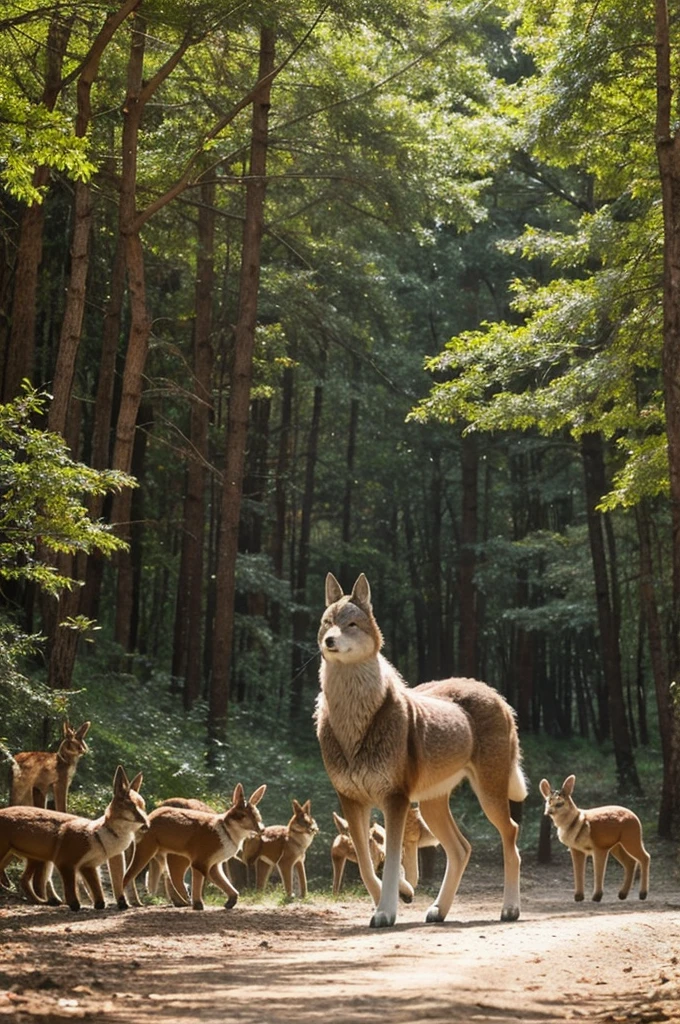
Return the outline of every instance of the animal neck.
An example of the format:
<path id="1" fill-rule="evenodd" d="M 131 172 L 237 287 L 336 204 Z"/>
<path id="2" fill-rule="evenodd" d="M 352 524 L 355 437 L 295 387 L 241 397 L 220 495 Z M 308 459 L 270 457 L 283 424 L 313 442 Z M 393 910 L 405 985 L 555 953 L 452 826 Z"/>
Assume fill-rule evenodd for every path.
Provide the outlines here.
<path id="1" fill-rule="evenodd" d="M 329 723 L 346 756 L 351 756 L 363 737 L 367 728 L 376 712 L 384 701 L 386 696 L 400 677 L 382 655 L 378 654 L 365 661 L 350 664 L 323 659 L 320 672 L 321 688 Z"/>

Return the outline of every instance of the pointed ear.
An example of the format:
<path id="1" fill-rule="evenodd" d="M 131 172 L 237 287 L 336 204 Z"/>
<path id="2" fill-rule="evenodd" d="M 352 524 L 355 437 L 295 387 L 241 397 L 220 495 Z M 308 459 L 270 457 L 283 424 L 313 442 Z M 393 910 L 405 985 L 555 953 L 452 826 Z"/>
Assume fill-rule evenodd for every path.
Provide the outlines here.
<path id="1" fill-rule="evenodd" d="M 120 795 L 123 789 L 129 789 L 129 782 L 127 776 L 123 767 L 120 764 L 116 769 L 113 781 L 113 789 L 115 795 Z"/>
<path id="2" fill-rule="evenodd" d="M 308 815 L 311 815 L 311 800 L 309 799 L 302 805 L 302 812 Z"/>
<path id="3" fill-rule="evenodd" d="M 238 783 L 235 787 L 232 797 L 232 805 L 245 804 L 245 799 L 244 790 L 242 784 Z"/>
<path id="4" fill-rule="evenodd" d="M 71 731 L 71 727 L 68 719 L 64 719 L 62 726 L 62 733 L 64 737 L 68 736 Z"/>
<path id="5" fill-rule="evenodd" d="M 346 820 L 339 815 L 334 811 L 332 813 L 335 824 L 337 829 L 339 833 L 347 832 L 348 828 L 348 824 Z"/>
<path id="6" fill-rule="evenodd" d="M 371 590 L 366 576 L 362 573 L 357 579 L 354 585 L 350 598 L 351 602 L 365 607 L 371 609 Z"/>
<path id="7" fill-rule="evenodd" d="M 342 589 L 336 578 L 329 572 L 327 575 L 325 585 L 325 598 L 327 607 L 339 600 L 343 595 Z"/>
<path id="8" fill-rule="evenodd" d="M 90 721 L 85 721 L 81 726 L 76 733 L 77 738 L 81 739 L 85 737 L 85 736 L 89 730 L 91 723 Z"/>
<path id="9" fill-rule="evenodd" d="M 254 791 L 250 797 L 248 802 L 252 805 L 257 805 L 265 794 L 267 786 L 263 784 Z"/>
<path id="10" fill-rule="evenodd" d="M 566 796 L 570 796 L 574 788 L 575 782 L 575 775 L 572 774 L 565 780 L 562 786 L 562 793 Z"/>
<path id="11" fill-rule="evenodd" d="M 297 814 L 301 812 L 302 811 L 302 807 L 300 803 L 294 798 L 292 800 L 292 805 L 294 813 Z"/>
<path id="12" fill-rule="evenodd" d="M 139 791 L 143 780 L 143 773 L 139 772 L 129 784 L 129 788 L 132 790 Z"/>
<path id="13" fill-rule="evenodd" d="M 547 779 L 542 779 L 539 785 L 539 789 L 544 798 L 548 798 L 550 794 L 551 790 L 550 785 Z"/>

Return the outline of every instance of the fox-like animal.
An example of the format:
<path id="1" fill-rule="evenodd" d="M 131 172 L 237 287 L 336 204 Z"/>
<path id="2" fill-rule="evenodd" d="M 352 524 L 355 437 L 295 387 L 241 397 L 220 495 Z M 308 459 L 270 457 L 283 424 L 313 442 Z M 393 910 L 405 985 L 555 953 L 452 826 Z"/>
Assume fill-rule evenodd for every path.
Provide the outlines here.
<path id="1" fill-rule="evenodd" d="M 442 886 L 425 919 L 430 923 L 445 920 L 472 850 L 453 820 L 449 807 L 449 794 L 462 779 L 467 777 L 484 811 L 502 837 L 505 870 L 501 920 L 516 920 L 520 913 L 520 857 L 517 845 L 518 826 L 510 815 L 509 800 L 521 802 L 527 794 L 514 713 L 502 696 L 488 685 L 472 679 L 450 679 L 409 688 L 394 667 L 379 653 L 384 641 L 373 614 L 369 582 L 362 573 L 347 596 L 331 572 L 326 579 L 326 607 L 317 636 L 321 653 L 320 687 L 315 716 L 322 758 L 349 825 L 363 881 L 376 905 L 370 924 L 374 927 L 392 926 L 396 920 L 405 819 L 411 802 L 419 802 L 421 814 L 447 855 L 447 866 Z M 371 807 L 381 808 L 387 832 L 382 884 L 372 864 L 368 839 Z"/>
<path id="2" fill-rule="evenodd" d="M 236 904 L 239 893 L 223 872 L 222 863 L 234 855 L 242 840 L 252 833 L 260 833 L 264 827 L 257 805 L 266 791 L 266 785 L 262 785 L 246 800 L 243 787 L 239 782 L 234 790 L 231 806 L 222 814 L 173 806 L 160 806 L 149 814 L 149 828 L 136 846 L 133 859 L 125 875 L 124 885 L 134 903 L 140 903 L 134 881 L 152 858 L 161 855 L 175 854 L 179 859 L 174 863 L 181 865 L 182 883 L 171 875 L 169 884 L 172 900 L 177 906 L 186 906 L 188 901 L 182 891 L 185 870 L 190 866 L 192 871 L 192 902 L 194 910 L 204 910 L 203 891 L 206 878 L 210 878 L 227 896 L 225 906 L 228 910 Z"/>
<path id="3" fill-rule="evenodd" d="M 297 876 L 301 897 L 307 896 L 307 882 L 305 866 L 305 858 L 307 850 L 318 832 L 318 826 L 311 814 L 311 803 L 308 799 L 303 805 L 293 798 L 292 804 L 293 814 L 287 825 L 268 825 L 259 834 L 245 839 L 240 850 L 239 857 L 248 867 L 255 865 L 257 890 L 261 890 L 265 888 L 275 866 L 280 876 L 286 893 L 289 898 L 294 895 L 293 879 L 294 871 Z"/>
<path id="4" fill-rule="evenodd" d="M 624 867 L 624 879 L 618 895 L 623 900 L 628 896 L 638 865 L 640 870 L 639 899 L 646 900 L 649 883 L 650 856 L 643 844 L 641 821 L 631 810 L 615 804 L 583 810 L 577 807 L 572 797 L 576 777 L 572 774 L 566 778 L 560 789 L 553 791 L 547 779 L 541 780 L 539 788 L 545 800 L 545 814 L 551 817 L 557 829 L 558 839 L 570 849 L 574 876 L 574 899 L 579 902 L 584 899 L 586 858 L 593 857 L 593 889 L 592 900 L 598 902 L 602 899 L 605 874 L 609 853 Z"/>
<path id="5" fill-rule="evenodd" d="M 55 810 L 67 812 L 68 792 L 80 758 L 90 749 L 84 739 L 92 723 L 86 721 L 77 729 L 72 728 L 67 719 L 62 726 L 63 738 L 56 752 L 33 751 L 17 753 L 12 760 L 11 769 L 10 804 L 46 807 L 48 792 L 52 789 Z"/>
<path id="6" fill-rule="evenodd" d="M 164 879 L 167 898 L 175 903 L 175 895 L 178 891 L 184 898 L 182 905 L 187 905 L 189 900 L 184 879 L 190 865 L 188 860 L 183 856 L 171 853 L 163 854 L 159 853 L 149 861 L 147 888 L 151 894 L 157 893 L 161 877 Z M 215 814 L 214 808 L 205 802 L 197 798 L 170 797 L 160 802 L 158 806 L 163 807 L 169 806 L 201 811 L 210 814 Z M 228 860 L 221 865 L 223 870 L 229 880 L 233 882 L 228 865 Z"/>
<path id="7" fill-rule="evenodd" d="M 40 876 L 40 886 L 48 884 L 52 864 L 56 867 L 62 879 L 65 901 L 74 912 L 81 908 L 76 885 L 80 876 L 90 892 L 95 909 L 104 909 L 105 901 L 99 871 L 100 866 L 108 861 L 112 884 L 119 908 L 127 906 L 123 889 L 124 853 L 137 834 L 148 827 L 144 801 L 139 792 L 143 777 L 141 772 L 130 783 L 122 766 L 117 767 L 113 781 L 113 798 L 100 818 L 93 820 L 50 809 L 19 805 L 0 809 L 0 870 L 15 856 L 26 860 L 28 865 L 21 882 L 31 902 L 45 902 L 35 889 L 34 878 Z M 37 869 L 37 863 L 51 866 L 42 875 Z"/>
<path id="8" fill-rule="evenodd" d="M 333 894 L 337 895 L 340 891 L 347 861 L 357 862 L 356 851 L 349 830 L 348 822 L 334 811 L 333 817 L 338 833 L 332 843 L 330 852 L 333 872 Z M 385 830 L 378 822 L 374 822 L 370 825 L 369 834 L 369 851 L 374 870 L 381 868 L 384 862 L 385 838 Z"/>

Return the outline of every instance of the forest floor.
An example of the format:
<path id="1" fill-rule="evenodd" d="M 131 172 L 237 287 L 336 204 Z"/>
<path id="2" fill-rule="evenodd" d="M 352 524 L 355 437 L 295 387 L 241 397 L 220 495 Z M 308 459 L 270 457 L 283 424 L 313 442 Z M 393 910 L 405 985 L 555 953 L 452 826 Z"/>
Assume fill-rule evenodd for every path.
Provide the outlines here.
<path id="1" fill-rule="evenodd" d="M 664 863 L 653 855 L 651 890 L 647 901 L 618 901 L 619 865 L 610 862 L 602 904 L 573 902 L 570 860 L 564 847 L 554 852 L 552 865 L 539 867 L 524 854 L 522 917 L 517 923 L 500 923 L 500 863 L 471 861 L 451 912 L 445 924 L 424 924 L 429 895 L 419 892 L 411 906 L 400 905 L 398 922 L 392 929 L 370 930 L 371 901 L 355 892 L 337 899 L 311 894 L 306 900 L 282 903 L 275 891 L 265 899 L 245 896 L 231 912 L 212 904 L 203 913 L 156 904 L 123 912 L 30 907 L 11 894 L 0 897 L 0 1020 L 45 1024 L 82 1019 L 113 1024 L 190 1024 L 195 1021 L 229 1024 L 414 1024 L 418 1021 L 547 1024 L 564 1021 L 625 1022 L 680 1021 L 680 889 L 675 851 L 667 850 Z"/>

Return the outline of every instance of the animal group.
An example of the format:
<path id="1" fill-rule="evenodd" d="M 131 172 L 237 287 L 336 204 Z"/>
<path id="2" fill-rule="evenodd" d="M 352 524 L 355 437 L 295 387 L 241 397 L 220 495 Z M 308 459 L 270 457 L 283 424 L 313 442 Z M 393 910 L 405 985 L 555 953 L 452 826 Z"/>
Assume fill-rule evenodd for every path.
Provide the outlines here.
<path id="1" fill-rule="evenodd" d="M 355 862 L 374 904 L 371 927 L 391 926 L 396 921 L 398 900 L 411 901 L 418 881 L 418 848 L 440 844 L 447 859 L 441 887 L 426 915 L 426 922 L 442 922 L 450 909 L 472 850 L 449 811 L 450 792 L 467 778 L 485 814 L 501 835 L 504 865 L 504 886 L 501 920 L 512 921 L 520 916 L 520 856 L 517 846 L 518 826 L 511 816 L 511 801 L 520 803 L 528 796 L 514 714 L 504 698 L 490 686 L 472 679 L 457 678 L 410 687 L 380 652 L 383 640 L 372 609 L 370 587 L 362 573 L 348 595 L 330 572 L 326 581 L 326 605 L 318 635 L 321 663 L 315 723 L 324 765 L 339 799 L 343 814 L 332 813 L 338 833 L 331 847 L 334 893 L 339 892 L 347 859 Z M 257 889 L 264 889 L 275 867 L 288 896 L 307 894 L 305 855 L 318 830 L 309 802 L 294 801 L 288 824 L 264 826 L 258 806 L 267 788 L 262 784 L 248 798 L 239 782 L 225 811 L 220 813 L 198 799 L 170 798 L 148 813 L 140 792 L 142 773 L 129 780 L 122 765 L 115 768 L 112 799 L 101 817 L 93 820 L 67 812 L 68 791 L 79 760 L 87 751 L 88 721 L 75 730 L 66 721 L 58 752 L 22 752 L 13 758 L 10 805 L 0 810 L 0 885 L 10 885 L 5 868 L 15 856 L 25 862 L 19 885 L 30 903 L 61 903 L 52 880 L 54 867 L 60 876 L 64 903 L 78 911 L 83 883 L 97 909 L 106 906 L 99 869 L 106 864 L 118 908 L 140 903 L 135 880 L 148 868 L 147 888 L 155 893 L 162 877 L 169 901 L 202 910 L 206 880 L 225 892 L 227 909 L 239 899 L 228 863 L 234 856 L 255 873 Z M 572 797 L 576 776 L 570 774 L 557 790 L 544 778 L 539 788 L 560 840 L 571 850 L 575 900 L 584 900 L 585 859 L 593 857 L 593 900 L 600 901 L 609 853 L 622 864 L 625 873 L 618 897 L 625 899 L 638 872 L 640 900 L 648 895 L 650 857 L 644 846 L 640 821 L 630 809 L 614 805 L 579 810 Z M 374 807 L 382 810 L 384 826 L 370 820 Z M 51 789 L 55 810 L 45 807 Z"/>

